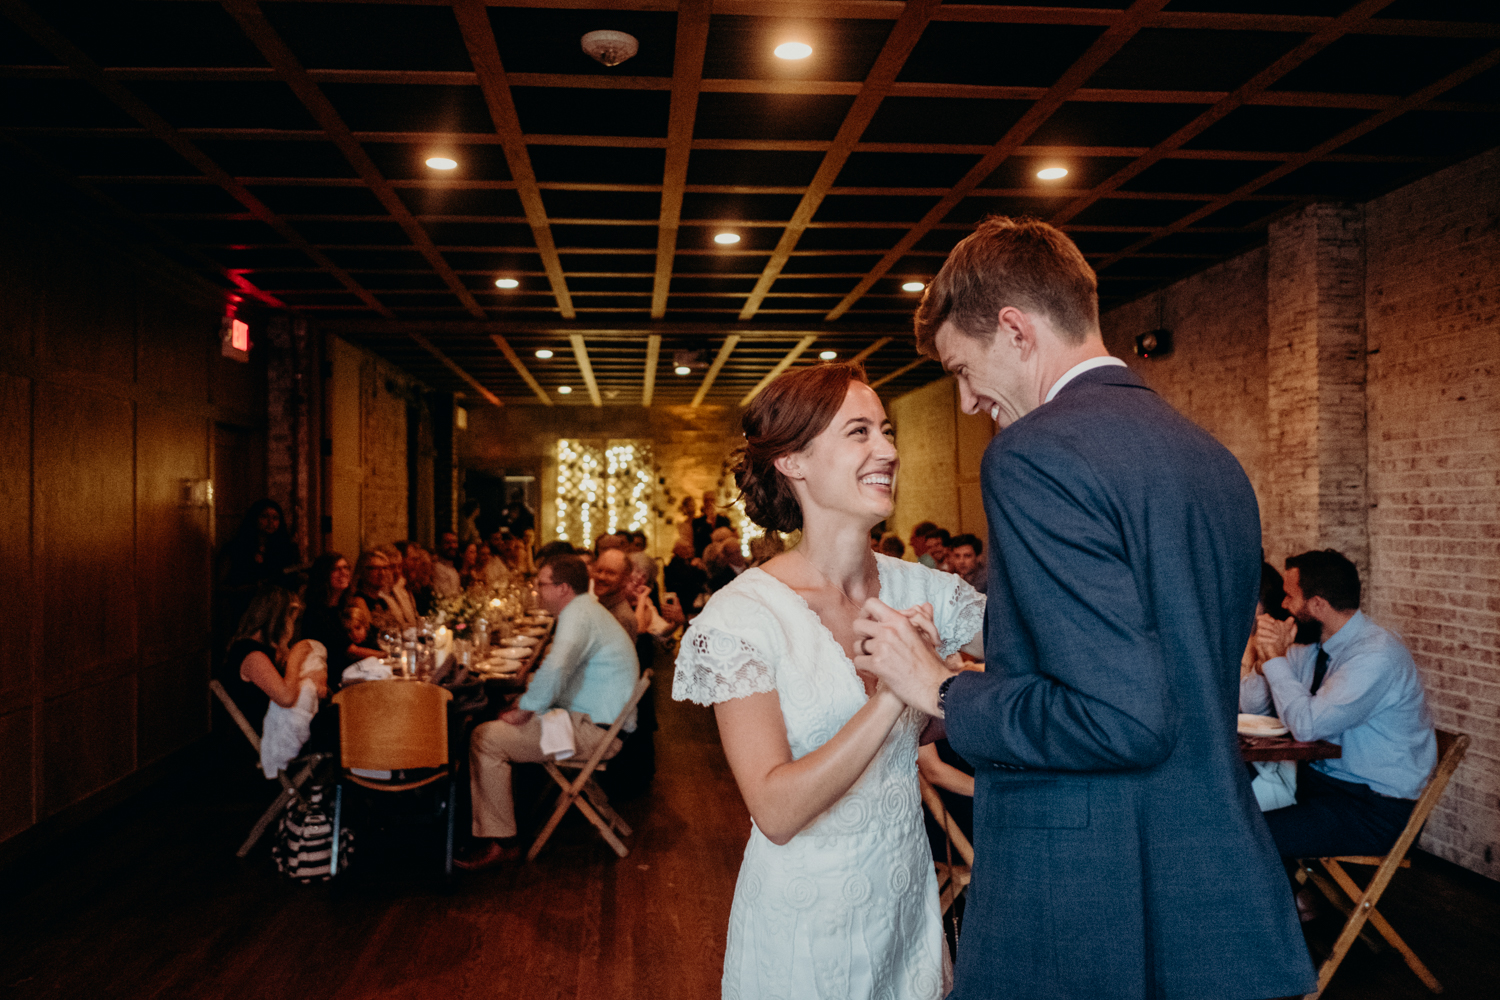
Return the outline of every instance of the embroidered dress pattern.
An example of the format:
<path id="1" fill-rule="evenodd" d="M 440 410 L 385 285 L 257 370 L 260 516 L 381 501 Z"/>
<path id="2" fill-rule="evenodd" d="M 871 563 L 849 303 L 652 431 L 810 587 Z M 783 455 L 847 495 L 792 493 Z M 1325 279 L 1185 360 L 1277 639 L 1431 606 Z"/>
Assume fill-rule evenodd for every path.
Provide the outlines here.
<path id="1" fill-rule="evenodd" d="M 917 744 L 927 716 L 907 708 L 856 785 L 786 845 L 777 847 L 752 825 L 732 905 L 723 979 L 724 1000 L 823 998 L 885 1000 L 938 1000 L 951 985 L 951 965 L 943 937 L 935 878 L 923 824 L 916 766 Z M 765 572 L 751 568 L 713 597 L 685 635 L 674 678 L 673 697 L 706 705 L 759 693 L 777 692 L 794 759 L 802 757 L 830 739 L 867 700 L 863 684 L 843 648 L 798 594 Z M 982 627 L 984 599 L 958 577 L 878 555 L 882 602 L 899 609 L 930 601 L 941 639 L 940 654 L 947 657 Z"/>

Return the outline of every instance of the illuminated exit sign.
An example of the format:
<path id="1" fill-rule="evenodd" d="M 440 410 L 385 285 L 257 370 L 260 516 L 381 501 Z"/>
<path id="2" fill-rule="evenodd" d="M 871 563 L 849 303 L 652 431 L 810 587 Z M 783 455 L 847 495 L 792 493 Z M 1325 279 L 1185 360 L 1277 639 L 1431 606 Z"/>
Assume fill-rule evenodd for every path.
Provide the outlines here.
<path id="1" fill-rule="evenodd" d="M 223 356 L 242 362 L 248 362 L 251 345 L 248 322 L 227 315 L 221 322 L 221 351 Z"/>

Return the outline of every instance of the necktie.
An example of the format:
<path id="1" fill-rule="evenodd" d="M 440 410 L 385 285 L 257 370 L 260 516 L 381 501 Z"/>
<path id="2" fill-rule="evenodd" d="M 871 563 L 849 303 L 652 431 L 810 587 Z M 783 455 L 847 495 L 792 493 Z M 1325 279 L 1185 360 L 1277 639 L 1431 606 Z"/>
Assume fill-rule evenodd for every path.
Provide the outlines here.
<path id="1" fill-rule="evenodd" d="M 1329 663 L 1329 656 L 1325 649 L 1320 645 L 1317 653 L 1313 678 L 1310 689 L 1310 695 L 1316 695 L 1325 677 Z"/>

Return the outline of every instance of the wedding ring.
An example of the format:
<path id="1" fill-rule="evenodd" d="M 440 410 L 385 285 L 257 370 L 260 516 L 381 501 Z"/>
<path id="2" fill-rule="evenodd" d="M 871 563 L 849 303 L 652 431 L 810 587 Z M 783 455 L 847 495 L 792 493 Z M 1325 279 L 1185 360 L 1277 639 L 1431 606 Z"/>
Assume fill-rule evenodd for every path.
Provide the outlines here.
<path id="1" fill-rule="evenodd" d="M 869 637 L 862 637 L 860 644 L 860 655 L 869 656 L 868 647 Z"/>

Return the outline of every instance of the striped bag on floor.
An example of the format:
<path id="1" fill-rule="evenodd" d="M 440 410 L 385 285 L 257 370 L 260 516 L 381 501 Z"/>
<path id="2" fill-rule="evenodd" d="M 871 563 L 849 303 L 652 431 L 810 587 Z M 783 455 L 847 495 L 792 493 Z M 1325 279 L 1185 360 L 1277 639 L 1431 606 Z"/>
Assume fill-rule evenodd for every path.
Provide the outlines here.
<path id="1" fill-rule="evenodd" d="M 305 790 L 306 807 L 294 800 L 281 818 L 276 839 L 272 847 L 272 857 L 280 873 L 305 884 L 330 879 L 333 818 L 326 785 L 314 785 Z M 352 842 L 352 832 L 345 826 L 340 832 L 340 870 L 346 867 Z"/>

